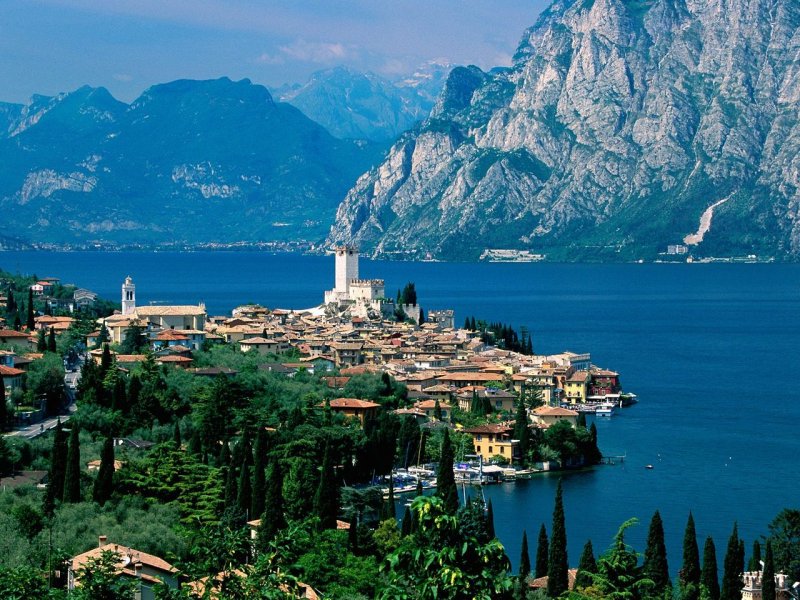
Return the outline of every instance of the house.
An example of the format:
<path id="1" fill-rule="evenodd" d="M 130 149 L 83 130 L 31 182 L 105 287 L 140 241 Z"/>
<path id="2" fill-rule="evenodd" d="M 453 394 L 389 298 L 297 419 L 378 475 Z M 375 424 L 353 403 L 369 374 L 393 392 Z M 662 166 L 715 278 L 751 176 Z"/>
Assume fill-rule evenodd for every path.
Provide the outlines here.
<path id="1" fill-rule="evenodd" d="M 423 412 L 430 420 L 435 419 L 436 407 L 437 401 L 441 412 L 441 420 L 447 421 L 450 419 L 452 407 L 449 403 L 441 400 L 431 399 L 424 400 L 420 400 L 413 405 L 413 408 Z"/>
<path id="2" fill-rule="evenodd" d="M 591 373 L 588 371 L 574 371 L 565 382 L 563 400 L 572 404 L 579 404 L 586 403 L 589 395 L 589 384 L 591 380 Z"/>
<path id="3" fill-rule="evenodd" d="M 338 398 L 330 400 L 330 407 L 332 412 L 342 414 L 349 418 L 357 418 L 363 426 L 366 421 L 374 419 L 377 415 L 377 411 L 380 405 L 370 401 L 353 398 Z M 318 407 L 324 407 L 326 403 L 319 403 Z"/>
<path id="4" fill-rule="evenodd" d="M 619 378 L 619 374 L 613 371 L 601 369 L 592 369 L 589 393 L 593 396 L 605 396 L 609 394 L 617 394 L 621 390 Z"/>
<path id="5" fill-rule="evenodd" d="M 427 415 L 424 411 L 417 408 L 405 408 L 403 409 L 397 409 L 391 412 L 398 416 L 401 420 L 407 417 L 413 417 L 418 425 L 423 425 L 421 424 L 426 423 L 430 420 Z"/>
<path id="6" fill-rule="evenodd" d="M 25 371 L 14 367 L 10 367 L 0 364 L 0 378 L 2 378 L 6 393 L 10 393 L 11 390 L 18 389 L 22 389 Z"/>
<path id="7" fill-rule="evenodd" d="M 164 356 L 156 358 L 156 362 L 160 364 L 168 365 L 180 368 L 186 369 L 190 367 L 193 362 L 192 358 L 175 354 Z"/>
<path id="8" fill-rule="evenodd" d="M 94 305 L 97 299 L 97 294 L 87 289 L 79 288 L 74 291 L 73 296 L 73 300 L 76 307 L 80 310 L 88 308 Z"/>
<path id="9" fill-rule="evenodd" d="M 362 351 L 364 345 L 363 342 L 336 342 L 329 345 L 332 351 L 335 364 L 338 367 L 343 367 L 358 365 L 364 363 L 364 358 Z"/>
<path id="10" fill-rule="evenodd" d="M 514 412 L 517 396 L 510 391 L 490 387 L 476 386 L 466 386 L 458 395 L 458 404 L 460 409 L 464 412 L 469 412 L 472 407 L 473 396 L 477 396 L 482 402 L 486 399 L 494 412 Z"/>
<path id="11" fill-rule="evenodd" d="M 519 454 L 518 441 L 511 438 L 513 431 L 513 427 L 506 424 L 488 424 L 470 428 L 466 428 L 462 431 L 471 435 L 473 439 L 473 444 L 475 453 L 481 456 L 485 461 L 499 455 L 511 461 L 520 458 Z"/>
<path id="12" fill-rule="evenodd" d="M 116 569 L 119 577 L 127 577 L 137 580 L 136 598 L 143 600 L 155 600 L 155 586 L 159 585 L 162 581 L 170 587 L 176 589 L 179 585 L 177 569 L 162 558 L 132 548 L 117 544 L 109 543 L 106 536 L 100 535 L 98 541 L 98 546 L 88 551 L 73 557 L 70 561 L 67 577 L 67 589 L 71 590 L 80 585 L 80 571 L 89 565 L 90 561 L 99 559 L 103 553 L 108 552 L 114 553 L 117 557 Z"/>
<path id="13" fill-rule="evenodd" d="M 242 339 L 239 343 L 240 351 L 245 352 L 254 351 L 261 355 L 270 354 L 279 354 L 290 350 L 290 345 L 286 342 L 285 338 L 273 338 L 269 339 L 264 337 L 254 337 L 252 338 Z"/>
<path id="14" fill-rule="evenodd" d="M 476 372 L 449 372 L 437 377 L 437 381 L 443 384 L 461 388 L 461 387 L 481 385 L 484 386 L 492 385 L 499 386 L 504 380 L 504 376 L 498 373 Z"/>
<path id="15" fill-rule="evenodd" d="M 750 571 L 742 574 L 742 579 L 744 586 L 741 592 L 741 600 L 789 600 L 797 595 L 791 591 L 788 584 L 790 580 L 784 573 L 775 573 L 774 577 L 775 583 L 775 597 L 770 599 L 763 598 L 763 571 Z M 797 590 L 796 583 L 792 587 L 796 593 Z"/>
<path id="16" fill-rule="evenodd" d="M 532 422 L 542 428 L 548 428 L 557 422 L 566 421 L 574 428 L 577 424 L 578 412 L 566 408 L 547 406 L 540 406 L 531 411 Z"/>
<path id="17" fill-rule="evenodd" d="M 31 337 L 29 333 L 6 329 L 0 329 L 0 346 L 14 346 L 29 350 L 35 350 L 37 343 L 37 339 Z"/>

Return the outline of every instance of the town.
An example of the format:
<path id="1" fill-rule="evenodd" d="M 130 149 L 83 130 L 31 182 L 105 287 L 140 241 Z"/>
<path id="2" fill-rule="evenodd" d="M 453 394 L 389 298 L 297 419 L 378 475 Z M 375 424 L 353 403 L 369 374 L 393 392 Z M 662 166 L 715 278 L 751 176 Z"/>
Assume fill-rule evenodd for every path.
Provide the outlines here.
<path id="1" fill-rule="evenodd" d="M 530 334 L 469 317 L 460 329 L 450 308 L 423 310 L 412 282 L 388 298 L 383 279 L 360 279 L 357 249 L 344 246 L 334 250 L 334 287 L 322 294 L 322 304 L 303 310 L 241 305 L 225 316 L 209 315 L 203 305 L 139 305 L 134 278 L 122 281 L 119 308 L 93 293 L 46 277 L 21 284 L 19 277 L 2 281 L 4 314 L 0 329 L 0 389 L 5 399 L 2 423 L 10 432 L 0 439 L 0 487 L 13 534 L 4 542 L 22 548 L 18 564 L 35 564 L 26 571 L 7 570 L 30 590 L 67 590 L 72 598 L 95 585 L 118 586 L 124 598 L 252 598 L 267 586 L 281 597 L 396 597 L 423 573 L 411 558 L 419 550 L 446 552 L 434 531 L 460 522 L 446 539 L 471 555 L 456 561 L 458 568 L 497 598 L 551 590 L 557 558 L 528 561 L 525 531 L 519 577 L 509 576 L 507 561 L 494 535 L 492 504 L 485 501 L 480 487 L 561 470 L 590 468 L 603 460 L 594 423 L 587 424 L 587 414 L 604 419 L 637 398 L 622 391 L 619 373 L 592 365 L 590 353 L 534 354 Z M 572 586 L 593 569 L 582 557 L 580 567 L 564 573 L 564 586 Z M 537 554 L 549 543 L 542 523 Z M 550 544 L 559 544 L 555 514 Z M 755 567 L 747 584 L 761 583 Z"/>

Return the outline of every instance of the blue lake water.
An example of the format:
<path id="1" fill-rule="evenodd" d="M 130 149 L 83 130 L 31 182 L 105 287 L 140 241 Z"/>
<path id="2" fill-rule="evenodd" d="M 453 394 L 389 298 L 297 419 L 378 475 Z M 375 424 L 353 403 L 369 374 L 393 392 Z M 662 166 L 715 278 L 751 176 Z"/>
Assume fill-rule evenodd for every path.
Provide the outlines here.
<path id="1" fill-rule="evenodd" d="M 711 534 L 720 557 L 735 519 L 749 551 L 753 538 L 766 532 L 766 524 L 785 506 L 799 507 L 796 463 L 800 448 L 797 426 L 800 415 L 800 392 L 794 378 L 800 370 L 800 265 L 595 265 L 405 263 L 361 260 L 361 276 L 385 278 L 388 295 L 413 280 L 424 309 L 454 308 L 459 326 L 468 315 L 530 327 L 536 352 L 591 351 L 594 364 L 620 371 L 625 389 L 637 393 L 642 402 L 609 420 L 598 422 L 600 446 L 607 454 L 627 454 L 624 464 L 564 476 L 564 487 L 570 560 L 576 564 L 584 541 L 591 537 L 596 551 L 606 548 L 620 523 L 634 516 L 642 521 L 626 538 L 641 552 L 652 511 L 662 511 L 672 573 L 679 568 L 683 530 L 689 510 L 694 512 L 700 545 Z M 56 276 L 116 299 L 124 276 L 131 275 L 137 286 L 137 300 L 188 304 L 203 301 L 211 314 L 225 313 L 238 304 L 256 301 L 270 307 L 303 308 L 321 303 L 323 290 L 333 286 L 333 258 L 242 252 L 159 253 L 78 253 L 0 252 L 0 269 Z M 556 476 L 541 476 L 532 480 L 486 488 L 486 496 L 493 501 L 496 529 L 513 562 L 517 563 L 522 528 L 527 529 L 533 555 L 539 524 L 545 521 L 549 532 Z"/>

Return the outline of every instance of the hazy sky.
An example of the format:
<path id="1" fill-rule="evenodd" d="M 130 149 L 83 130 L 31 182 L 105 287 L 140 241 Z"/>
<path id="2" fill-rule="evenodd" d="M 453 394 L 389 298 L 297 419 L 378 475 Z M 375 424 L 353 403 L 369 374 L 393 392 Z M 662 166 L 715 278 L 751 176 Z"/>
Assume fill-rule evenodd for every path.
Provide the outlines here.
<path id="1" fill-rule="evenodd" d="M 533 24 L 548 0 L 77 0 L 0 0 L 0 101 L 25 102 L 33 93 L 50 94 L 72 90 L 82 85 L 105 86 L 118 98 L 129 102 L 150 85 L 180 78 L 246 77 L 268 86 L 305 81 L 311 72 L 341 64 L 390 76 L 411 72 L 416 65 L 434 59 L 459 64 L 476 64 L 484 68 L 508 64 L 525 28 Z"/>

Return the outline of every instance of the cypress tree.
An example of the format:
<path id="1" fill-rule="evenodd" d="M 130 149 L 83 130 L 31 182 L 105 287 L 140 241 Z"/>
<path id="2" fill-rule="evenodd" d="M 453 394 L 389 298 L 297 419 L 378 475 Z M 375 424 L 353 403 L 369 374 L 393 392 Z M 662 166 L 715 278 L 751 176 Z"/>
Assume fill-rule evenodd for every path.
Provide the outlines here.
<path id="1" fill-rule="evenodd" d="M 63 499 L 65 475 L 67 460 L 67 436 L 64 431 L 60 419 L 54 431 L 53 443 L 51 453 L 51 463 L 49 473 L 47 490 L 44 502 L 44 512 L 46 516 L 51 516 L 55 507 L 55 501 Z"/>
<path id="2" fill-rule="evenodd" d="M 182 445 L 181 433 L 180 428 L 180 424 L 177 418 L 174 423 L 173 438 L 173 442 L 175 445 L 176 449 L 180 450 Z"/>
<path id="3" fill-rule="evenodd" d="M 683 564 L 679 574 L 681 585 L 681 596 L 683 600 L 699 600 L 699 591 L 701 572 L 699 558 L 699 551 L 697 543 L 695 526 L 693 517 L 691 511 L 688 518 L 684 537 L 683 548 Z"/>
<path id="4" fill-rule="evenodd" d="M 707 537 L 704 545 L 701 583 L 705 588 L 707 595 L 710 600 L 719 600 L 720 594 L 720 589 L 718 579 L 718 571 L 715 547 L 713 540 L 710 536 Z"/>
<path id="5" fill-rule="evenodd" d="M 56 339 L 55 332 L 53 327 L 51 327 L 49 333 L 47 344 L 47 351 L 52 352 L 57 352 Z"/>
<path id="6" fill-rule="evenodd" d="M 521 544 L 521 549 L 519 573 L 518 573 L 520 585 L 524 588 L 525 582 L 527 578 L 530 574 L 531 566 L 528 545 L 527 534 L 524 529 Z"/>
<path id="7" fill-rule="evenodd" d="M 544 523 L 542 523 L 538 534 L 536 560 L 534 576 L 537 578 L 543 577 L 547 575 L 549 551 L 549 544 L 546 529 Z"/>
<path id="8" fill-rule="evenodd" d="M 357 519 L 353 519 L 349 524 L 348 533 L 348 547 L 349 551 L 353 554 L 358 554 L 359 549 L 358 544 L 358 524 Z"/>
<path id="9" fill-rule="evenodd" d="M 491 498 L 488 502 L 487 512 L 485 520 L 486 522 L 486 531 L 489 539 L 493 539 L 496 537 L 494 523 L 493 508 Z"/>
<path id="10" fill-rule="evenodd" d="M 401 536 L 404 537 L 408 536 L 411 533 L 412 517 L 410 510 L 408 506 L 406 506 L 402 520 L 401 529 Z"/>
<path id="11" fill-rule="evenodd" d="M 585 413 L 584 412 L 580 412 L 578 413 L 577 422 L 577 427 L 582 428 L 586 428 L 587 426 Z"/>
<path id="12" fill-rule="evenodd" d="M 4 379 L 0 375 L 0 431 L 5 431 L 9 420 L 8 415 L 8 407 L 6 399 Z"/>
<path id="13" fill-rule="evenodd" d="M 224 508 L 227 510 L 234 508 L 236 506 L 237 490 L 236 470 L 231 457 L 230 456 L 226 467 L 225 476 L 224 499 Z"/>
<path id="14" fill-rule="evenodd" d="M 738 551 L 737 556 L 737 573 L 743 573 L 745 568 L 745 543 L 743 539 L 739 539 Z"/>
<path id="15" fill-rule="evenodd" d="M 440 402 L 437 398 L 434 407 L 434 417 L 437 421 L 441 421 L 442 419 L 442 411 L 441 407 Z"/>
<path id="16" fill-rule="evenodd" d="M 526 459 L 530 443 L 530 431 L 528 427 L 528 417 L 526 407 L 521 395 L 518 403 L 513 437 L 519 441 L 518 447 L 523 463 Z"/>
<path id="17" fill-rule="evenodd" d="M 114 385 L 112 392 L 112 397 L 111 406 L 112 410 L 116 410 L 120 411 L 124 414 L 128 412 L 129 407 L 128 406 L 125 379 L 121 376 L 117 376 Z M 176 427 L 178 426 L 176 420 Z"/>
<path id="18" fill-rule="evenodd" d="M 265 547 L 286 524 L 284 516 L 282 488 L 283 484 L 283 475 L 280 463 L 277 457 L 272 457 L 267 467 L 265 506 L 258 532 L 257 540 L 261 548 Z"/>
<path id="19" fill-rule="evenodd" d="M 455 514 L 459 506 L 458 494 L 453 471 L 454 453 L 449 435 L 448 429 L 445 429 L 441 448 L 440 459 L 437 476 L 437 495 L 442 499 L 444 512 L 451 515 Z"/>
<path id="20" fill-rule="evenodd" d="M 103 506 L 110 497 L 113 491 L 113 478 L 115 470 L 115 460 L 113 438 L 109 436 L 105 439 L 101 454 L 101 459 L 99 471 L 93 487 L 93 500 Z"/>
<path id="21" fill-rule="evenodd" d="M 252 499 L 250 510 L 251 516 L 260 516 L 264 511 L 266 489 L 265 470 L 265 461 L 267 446 L 266 432 L 263 427 L 259 427 L 256 436 L 254 448 Z"/>
<path id="22" fill-rule="evenodd" d="M 596 573 L 597 567 L 593 552 L 593 548 L 591 540 L 587 540 L 582 552 L 575 581 L 575 588 L 584 588 L 592 585 L 593 581 L 591 574 Z"/>
<path id="23" fill-rule="evenodd" d="M 223 441 L 220 447 L 217 458 L 217 462 L 219 467 L 225 467 L 230 463 L 231 459 L 230 447 L 227 441 Z"/>
<path id="24" fill-rule="evenodd" d="M 80 467 L 80 453 L 79 428 L 77 425 L 73 425 L 70 432 L 68 450 L 67 449 L 66 468 L 64 482 L 63 502 L 68 503 L 73 503 L 80 502 L 81 498 L 80 479 L 81 472 Z"/>
<path id="25" fill-rule="evenodd" d="M 37 352 L 45 352 L 47 349 L 47 342 L 44 329 L 40 329 L 37 335 Z"/>
<path id="26" fill-rule="evenodd" d="M 250 473 L 250 465 L 251 461 L 249 449 L 246 449 L 244 452 L 240 469 L 237 490 L 237 499 L 236 497 L 237 506 L 240 512 L 248 516 L 252 502 L 252 491 Z"/>
<path id="27" fill-rule="evenodd" d="M 653 515 L 649 528 L 646 548 L 644 556 L 643 571 L 644 576 L 654 582 L 654 592 L 660 593 L 671 587 L 664 536 L 663 523 L 658 510 Z"/>
<path id="28" fill-rule="evenodd" d="M 195 430 L 191 434 L 188 443 L 187 450 L 189 454 L 196 456 L 200 455 L 202 452 L 202 446 L 199 432 Z"/>
<path id="29" fill-rule="evenodd" d="M 27 320 L 26 324 L 29 331 L 34 331 L 35 327 L 34 308 L 33 296 L 32 289 L 29 287 L 28 292 Z"/>
<path id="30" fill-rule="evenodd" d="M 326 442 L 323 458 L 322 469 L 318 486 L 314 499 L 314 512 L 320 520 L 319 525 L 321 529 L 332 529 L 336 527 L 336 520 L 339 508 L 339 489 L 336 481 L 330 447 L 330 443 Z"/>
<path id="31" fill-rule="evenodd" d="M 555 500 L 549 552 L 547 574 L 548 578 L 547 593 L 552 598 L 556 598 L 568 590 L 568 567 L 567 544 L 563 503 L 562 481 L 559 479 Z"/>
<path id="32" fill-rule="evenodd" d="M 771 541 L 767 538 L 764 559 L 764 565 L 762 575 L 762 600 L 776 600 L 775 567 Z"/>
<path id="33" fill-rule="evenodd" d="M 749 561 L 747 570 L 751 572 L 756 571 L 760 571 L 761 569 L 760 563 L 761 559 L 761 547 L 759 542 L 760 541 L 756 540 L 753 542 L 752 555 Z"/>
<path id="34" fill-rule="evenodd" d="M 103 347 L 103 352 L 101 356 L 100 368 L 100 372 L 99 379 L 103 380 L 111 367 L 113 362 L 113 359 L 110 350 L 109 344 L 105 344 Z"/>
<path id="35" fill-rule="evenodd" d="M 740 591 L 741 586 L 739 576 L 741 572 L 738 567 L 739 542 L 738 531 L 738 527 L 735 522 L 732 532 L 729 538 L 723 563 L 723 572 L 720 596 L 720 600 L 739 600 L 741 596 Z"/>

